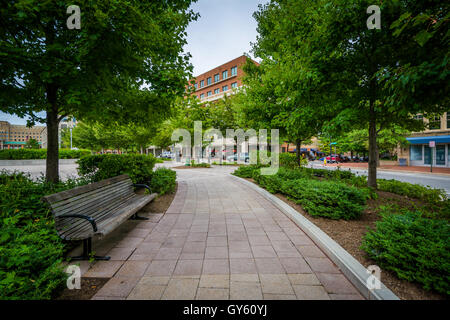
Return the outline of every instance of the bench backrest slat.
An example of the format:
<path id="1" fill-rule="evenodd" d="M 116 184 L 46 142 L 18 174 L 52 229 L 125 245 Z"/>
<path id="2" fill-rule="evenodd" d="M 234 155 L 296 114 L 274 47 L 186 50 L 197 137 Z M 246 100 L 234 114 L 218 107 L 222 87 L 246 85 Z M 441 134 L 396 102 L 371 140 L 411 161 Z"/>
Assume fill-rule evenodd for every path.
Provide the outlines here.
<path id="1" fill-rule="evenodd" d="M 92 217 L 98 223 L 110 217 L 122 207 L 126 201 L 135 195 L 131 179 L 126 175 L 124 175 L 104 180 L 84 186 L 79 187 L 48 196 L 43 199 L 48 202 L 55 218 L 62 215 L 73 214 L 80 214 Z M 55 219 L 55 226 L 60 236 L 66 239 L 73 239 L 85 233 L 89 233 L 92 229 L 91 225 L 86 220 L 77 218 L 65 218 L 63 219 Z"/>

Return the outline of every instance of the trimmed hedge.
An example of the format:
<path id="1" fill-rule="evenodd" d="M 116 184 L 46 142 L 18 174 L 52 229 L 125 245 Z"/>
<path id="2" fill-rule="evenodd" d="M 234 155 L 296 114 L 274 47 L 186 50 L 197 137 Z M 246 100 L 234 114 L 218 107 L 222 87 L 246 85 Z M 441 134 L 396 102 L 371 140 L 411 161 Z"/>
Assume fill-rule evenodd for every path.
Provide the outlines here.
<path id="1" fill-rule="evenodd" d="M 90 177 L 93 182 L 102 180 L 124 174 L 128 174 L 133 182 L 134 183 L 142 183 L 146 184 L 150 183 L 154 167 L 156 160 L 153 155 L 128 154 L 124 155 L 105 154 L 103 155 L 92 155 L 83 157 L 77 161 L 78 167 L 78 172 L 81 176 L 86 175 Z"/>
<path id="2" fill-rule="evenodd" d="M 420 212 L 403 211 L 399 214 L 394 214 L 390 208 L 386 207 L 381 211 L 382 219 L 376 223 L 376 229 L 368 232 L 365 237 L 361 248 L 379 265 L 385 269 L 393 271 L 399 278 L 423 284 L 424 288 L 429 290 L 433 289 L 443 294 L 450 295 L 450 225 L 446 219 L 428 219 Z"/>
<path id="3" fill-rule="evenodd" d="M 379 190 L 393 193 L 421 200 L 426 202 L 430 204 L 436 204 L 447 198 L 445 191 L 440 189 L 435 189 L 416 184 L 414 184 L 393 180 L 377 179 L 378 187 Z"/>
<path id="4" fill-rule="evenodd" d="M 42 180 L 34 182 L 29 176 L 22 173 L 1 171 L 0 178 L 0 300 L 11 299 L 52 299 L 58 291 L 64 287 L 67 276 L 61 266 L 66 248 L 56 231 L 54 227 L 54 220 L 50 211 L 41 201 L 41 197 L 76 187 L 87 183 L 85 179 L 71 180 L 63 183 L 53 184 L 47 183 Z"/>
<path id="5" fill-rule="evenodd" d="M 292 168 L 290 169 L 298 168 L 299 166 L 297 161 L 296 154 L 290 153 L 280 153 L 279 156 L 279 162 L 281 167 Z M 300 162 L 302 167 L 308 163 L 308 160 L 301 158 Z"/>
<path id="6" fill-rule="evenodd" d="M 7 150 L 0 150 L 0 160 L 23 160 L 42 159 L 46 159 L 47 155 L 47 149 L 13 149 Z M 89 150 L 81 150 L 59 149 L 59 159 L 78 159 L 84 156 L 92 154 Z"/>
<path id="7" fill-rule="evenodd" d="M 158 168 L 153 172 L 150 185 L 152 192 L 156 192 L 161 195 L 168 193 L 172 193 L 175 191 L 176 181 L 176 172 L 170 169 L 164 168 Z"/>
<path id="8" fill-rule="evenodd" d="M 297 180 L 289 180 L 281 182 L 281 191 L 294 201 L 299 204 L 312 216 L 319 216 L 334 219 L 342 219 L 347 220 L 359 218 L 364 212 L 367 196 L 366 192 L 341 182 L 329 181 L 320 181 L 308 179 L 299 179 Z"/>
<path id="9" fill-rule="evenodd" d="M 347 220 L 360 218 L 365 208 L 366 200 L 370 195 L 366 190 L 361 190 L 357 188 L 338 181 L 321 181 L 316 179 L 304 178 L 308 173 L 302 170 L 292 170 L 280 168 L 279 172 L 275 175 L 261 175 L 259 170 L 254 170 L 252 177 L 256 183 L 267 190 L 272 193 L 281 193 L 288 196 L 290 199 L 299 204 L 312 216 L 319 216 L 334 219 L 342 219 Z"/>

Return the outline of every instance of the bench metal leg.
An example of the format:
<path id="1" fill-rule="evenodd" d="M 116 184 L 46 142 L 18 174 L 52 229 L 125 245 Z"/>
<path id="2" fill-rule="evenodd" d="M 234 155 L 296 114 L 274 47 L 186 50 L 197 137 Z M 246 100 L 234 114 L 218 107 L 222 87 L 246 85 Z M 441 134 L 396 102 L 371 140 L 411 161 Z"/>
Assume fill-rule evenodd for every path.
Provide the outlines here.
<path id="1" fill-rule="evenodd" d="M 95 260 L 110 260 L 110 256 L 97 256 L 95 255 L 91 256 L 92 252 L 92 242 L 91 238 L 89 238 L 83 240 L 83 253 L 81 256 L 69 257 L 72 261 L 89 260 L 92 258 Z"/>
<path id="2" fill-rule="evenodd" d="M 136 213 L 129 219 L 134 220 L 149 220 L 149 218 L 145 217 L 138 216 L 138 214 Z"/>

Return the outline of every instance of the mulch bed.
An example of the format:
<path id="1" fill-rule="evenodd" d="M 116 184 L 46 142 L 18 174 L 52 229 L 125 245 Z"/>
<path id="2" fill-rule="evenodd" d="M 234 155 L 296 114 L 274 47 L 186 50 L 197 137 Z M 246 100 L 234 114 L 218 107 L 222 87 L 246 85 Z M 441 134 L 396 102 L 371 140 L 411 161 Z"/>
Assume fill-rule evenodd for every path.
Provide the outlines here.
<path id="1" fill-rule="evenodd" d="M 76 289 L 70 290 L 65 288 L 61 294 L 56 300 L 90 300 L 103 286 L 110 278 L 81 278 L 81 289 Z"/>
<path id="2" fill-rule="evenodd" d="M 368 201 L 366 209 L 360 219 L 347 221 L 343 220 L 334 220 L 321 217 L 313 217 L 303 210 L 301 206 L 290 200 L 285 196 L 281 194 L 276 194 L 277 197 L 290 205 L 306 218 L 317 226 L 340 245 L 365 267 L 376 264 L 374 261 L 367 257 L 366 253 L 360 249 L 364 235 L 366 234 L 368 228 L 375 229 L 375 222 L 382 218 L 376 213 L 379 206 L 395 203 L 403 207 L 412 207 L 412 203 L 418 202 L 399 195 L 381 191 L 377 191 L 378 195 L 378 199 Z M 423 289 L 419 283 L 413 283 L 399 279 L 393 272 L 382 269 L 380 281 L 402 300 L 444 300 L 449 299 L 444 295 Z M 254 179 L 245 179 L 254 183 Z"/>

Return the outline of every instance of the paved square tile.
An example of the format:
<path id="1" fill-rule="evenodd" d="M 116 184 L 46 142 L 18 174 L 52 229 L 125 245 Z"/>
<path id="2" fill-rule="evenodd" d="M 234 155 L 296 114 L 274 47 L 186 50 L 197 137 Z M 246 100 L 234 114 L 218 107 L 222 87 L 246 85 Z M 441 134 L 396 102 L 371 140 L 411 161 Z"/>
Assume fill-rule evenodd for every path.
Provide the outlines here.
<path id="1" fill-rule="evenodd" d="M 198 288 L 196 298 L 194 299 L 199 300 L 228 300 L 229 298 L 229 289 L 221 288 Z"/>
<path id="2" fill-rule="evenodd" d="M 347 294 L 357 294 L 358 292 L 352 284 L 341 274 L 333 274 L 321 273 L 317 273 L 316 275 L 328 293 Z"/>
<path id="3" fill-rule="evenodd" d="M 154 259 L 155 260 L 169 260 L 178 259 L 181 253 L 182 248 L 161 248 L 156 255 Z"/>
<path id="4" fill-rule="evenodd" d="M 117 297 L 127 297 L 136 285 L 140 279 L 139 277 L 132 278 L 128 277 L 124 278 L 114 277 L 109 280 L 97 293 L 96 296 Z"/>
<path id="5" fill-rule="evenodd" d="M 285 273 L 285 271 L 278 258 L 255 258 L 255 260 L 259 274 L 281 274 Z"/>
<path id="6" fill-rule="evenodd" d="M 208 247 L 217 246 L 227 246 L 227 237 L 225 236 L 208 236 L 207 239 L 206 244 Z"/>
<path id="7" fill-rule="evenodd" d="M 328 273 L 341 273 L 337 267 L 327 258 L 319 258 L 305 257 L 305 259 L 313 271 L 317 272 Z"/>
<path id="8" fill-rule="evenodd" d="M 126 261 L 119 270 L 115 276 L 118 277 L 142 277 L 150 264 L 150 262 L 144 261 Z"/>
<path id="9" fill-rule="evenodd" d="M 125 261 L 97 261 L 84 275 L 84 277 L 90 277 L 109 278 L 113 277 L 116 272 L 117 272 L 124 262 Z"/>
<path id="10" fill-rule="evenodd" d="M 322 286 L 297 285 L 293 285 L 293 288 L 295 292 L 298 299 L 303 300 L 330 300 L 330 297 Z"/>
<path id="11" fill-rule="evenodd" d="M 309 286 L 316 285 L 321 285 L 320 281 L 318 279 L 315 274 L 311 273 L 307 274 L 288 274 L 288 277 L 292 285 L 311 285 Z"/>
<path id="12" fill-rule="evenodd" d="M 311 273 L 313 273 L 311 269 L 303 258 L 280 258 L 280 261 L 284 268 L 286 272 L 286 273 L 290 274 Z"/>
<path id="13" fill-rule="evenodd" d="M 263 293 L 280 294 L 294 294 L 291 284 L 287 275 L 283 274 L 260 274 L 260 280 Z"/>
<path id="14" fill-rule="evenodd" d="M 230 281 L 230 300 L 259 300 L 263 299 L 261 288 L 261 286 L 259 283 L 249 282 L 238 282 Z"/>
<path id="15" fill-rule="evenodd" d="M 205 259 L 203 265 L 203 274 L 229 274 L 229 260 L 227 259 Z"/>
<path id="16" fill-rule="evenodd" d="M 194 300 L 197 291 L 199 280 L 197 279 L 188 278 L 176 279 L 172 278 L 169 283 L 162 297 L 162 300 Z"/>
<path id="17" fill-rule="evenodd" d="M 199 287 L 208 288 L 229 288 L 230 279 L 230 275 L 210 275 L 202 274 L 200 280 Z"/>
<path id="18" fill-rule="evenodd" d="M 233 274 L 253 274 L 257 273 L 257 270 L 256 265 L 254 259 L 230 259 L 230 273 Z"/>
<path id="19" fill-rule="evenodd" d="M 256 258 L 276 258 L 277 256 L 272 246 L 252 246 L 251 249 L 252 247 L 253 256 Z"/>
<path id="20" fill-rule="evenodd" d="M 136 249 L 134 248 L 112 248 L 107 254 L 109 257 L 110 255 L 111 260 L 127 260 L 133 252 Z"/>
<path id="21" fill-rule="evenodd" d="M 177 261 L 178 260 L 160 260 L 158 261 L 152 261 L 150 265 L 145 273 L 146 276 L 171 276 L 175 268 Z"/>
<path id="22" fill-rule="evenodd" d="M 228 257 L 228 247 L 226 246 L 221 247 L 217 246 L 211 246 L 213 247 L 207 246 L 206 248 L 205 255 L 205 259 L 227 259 Z"/>
<path id="23" fill-rule="evenodd" d="M 200 275 L 202 270 L 203 261 L 201 260 L 178 260 L 176 267 L 173 274 L 176 275 Z"/>

